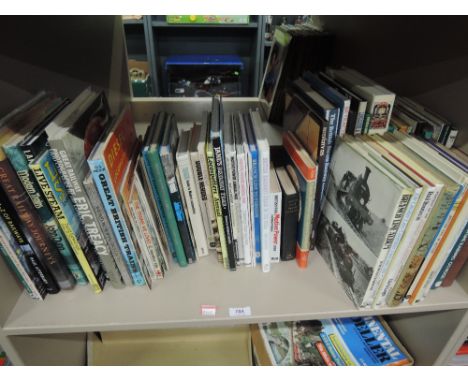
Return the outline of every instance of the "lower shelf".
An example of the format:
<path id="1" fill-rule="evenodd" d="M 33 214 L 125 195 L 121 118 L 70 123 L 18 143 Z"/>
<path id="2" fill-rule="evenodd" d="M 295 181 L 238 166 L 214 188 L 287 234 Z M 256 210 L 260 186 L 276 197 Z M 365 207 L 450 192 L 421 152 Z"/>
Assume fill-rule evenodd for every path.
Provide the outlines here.
<path id="1" fill-rule="evenodd" d="M 44 302 L 31 300 L 26 294 L 22 294 L 11 312 L 3 328 L 5 335 L 17 335 L 98 331 L 152 329 L 165 328 L 221 326 L 262 322 L 385 314 L 393 314 L 462 309 L 468 308 L 468 295 L 456 282 L 451 288 L 441 288 L 432 292 L 427 299 L 420 304 L 378 309 L 357 309 L 348 298 L 319 254 L 311 253 L 309 268 L 303 270 L 298 268 L 295 262 L 273 264 L 271 273 L 262 273 L 260 268 L 241 268 L 234 272 L 223 269 L 214 257 L 202 258 L 197 263 L 184 268 L 173 265 L 165 279 L 156 284 L 153 290 L 141 287 L 130 287 L 120 290 L 109 288 L 99 295 L 93 294 L 89 287 L 78 287 L 71 291 L 48 296 Z M 250 307 L 251 316 L 230 317 L 229 308 Z M 216 316 L 202 316 L 201 304 L 216 305 Z"/>

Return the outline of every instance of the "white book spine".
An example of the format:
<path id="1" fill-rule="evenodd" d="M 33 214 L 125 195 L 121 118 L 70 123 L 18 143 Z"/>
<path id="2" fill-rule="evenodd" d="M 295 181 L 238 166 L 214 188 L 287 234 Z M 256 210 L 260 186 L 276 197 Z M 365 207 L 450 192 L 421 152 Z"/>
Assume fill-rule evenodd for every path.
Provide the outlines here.
<path id="1" fill-rule="evenodd" d="M 251 247 L 251 233 L 250 214 L 251 210 L 249 200 L 250 196 L 250 192 L 248 184 L 248 172 L 246 156 L 245 152 L 237 154 L 237 164 L 238 174 L 239 190 L 240 218 L 243 241 L 241 244 L 243 248 L 243 264 L 250 265 L 252 260 Z"/>
<path id="2" fill-rule="evenodd" d="M 215 252 L 216 246 L 215 228 L 217 224 L 213 201 L 212 197 L 210 181 L 205 148 L 205 141 L 199 144 L 197 148 L 199 165 L 195 164 L 194 174 L 196 174 L 199 181 L 199 187 L 200 191 L 199 196 L 201 200 L 202 198 L 204 209 L 206 212 L 209 223 L 207 229 L 207 233 L 210 249 Z M 200 192 L 203 187 L 204 193 Z"/>
<path id="3" fill-rule="evenodd" d="M 271 240 L 270 259 L 271 263 L 280 263 L 281 232 L 281 216 L 282 194 L 281 192 L 271 192 L 270 195 L 271 208 L 270 229 Z"/>
<path id="4" fill-rule="evenodd" d="M 344 101 L 343 114 L 340 129 L 340 133 L 339 131 L 340 136 L 344 136 L 346 132 L 346 127 L 348 123 L 348 121 L 350 106 L 351 102 L 350 99 L 348 99 Z"/>
<path id="5" fill-rule="evenodd" d="M 401 249 L 398 249 L 396 256 L 379 289 L 377 298 L 375 299 L 374 306 L 378 307 L 379 306 L 384 305 L 388 294 L 393 288 L 396 280 L 400 274 L 418 238 L 422 231 L 436 201 L 439 194 L 440 190 L 435 187 L 431 187 L 423 190 L 419 204 L 416 208 L 417 210 L 415 214 L 413 214 L 414 218 L 409 224 L 408 230 L 404 237 Z"/>
<path id="6" fill-rule="evenodd" d="M 189 158 L 187 153 L 181 154 L 177 153 L 177 161 L 179 173 L 182 184 L 180 185 L 183 190 L 186 205 L 188 212 L 189 219 L 193 234 L 193 240 L 197 248 L 198 256 L 202 257 L 209 255 L 207 237 L 205 231 L 198 200 L 197 189 L 195 186 L 195 182 Z"/>
<path id="7" fill-rule="evenodd" d="M 237 264 L 239 265 L 243 259 L 243 252 L 240 247 L 240 243 L 242 242 L 242 238 L 240 228 L 240 223 L 238 220 L 238 203 L 236 206 L 236 199 L 238 199 L 238 188 L 236 173 L 236 161 L 235 152 L 229 147 L 225 147 L 225 158 L 226 170 L 227 186 L 232 232 L 233 242 L 235 251 L 238 255 Z"/>
<path id="8" fill-rule="evenodd" d="M 251 246 L 250 251 L 251 258 L 250 262 L 250 266 L 255 267 L 256 265 L 255 237 L 254 216 L 254 212 L 253 203 L 254 199 L 253 180 L 253 169 L 252 158 L 251 154 L 249 150 L 247 150 L 247 157 L 248 171 L 247 175 L 248 183 L 248 187 L 250 206 L 250 242 Z"/>
<path id="9" fill-rule="evenodd" d="M 456 201 L 450 208 L 450 210 L 446 216 L 439 231 L 432 241 L 424 258 L 424 260 L 417 273 L 406 295 L 409 300 L 413 295 L 416 290 L 417 285 L 419 284 L 428 267 L 430 266 L 432 257 L 437 255 L 436 250 L 440 242 L 444 236 L 461 200 L 462 195 L 459 195 Z M 418 294 L 421 291 L 420 287 Z"/>
<path id="10" fill-rule="evenodd" d="M 386 259 L 392 246 L 396 241 L 400 226 L 403 220 L 412 195 L 403 190 L 402 191 L 399 201 L 392 215 L 393 217 L 389 225 L 389 230 L 388 230 L 384 241 L 384 245 L 377 257 L 371 278 L 361 303 L 361 307 L 368 307 L 372 305 L 376 293 L 379 287 Z"/>
<path id="11" fill-rule="evenodd" d="M 401 242 L 407 226 L 411 218 L 416 207 L 418 201 L 421 194 L 422 188 L 419 188 L 414 190 L 414 191 L 404 213 L 404 215 L 397 232 L 394 238 L 391 246 L 384 260 L 381 270 L 378 275 L 376 283 L 376 287 L 374 290 L 373 295 L 369 297 L 369 301 L 367 302 L 367 306 L 371 306 L 375 301 L 378 296 L 378 292 L 385 276 L 390 266 L 392 259 L 402 243 Z"/>

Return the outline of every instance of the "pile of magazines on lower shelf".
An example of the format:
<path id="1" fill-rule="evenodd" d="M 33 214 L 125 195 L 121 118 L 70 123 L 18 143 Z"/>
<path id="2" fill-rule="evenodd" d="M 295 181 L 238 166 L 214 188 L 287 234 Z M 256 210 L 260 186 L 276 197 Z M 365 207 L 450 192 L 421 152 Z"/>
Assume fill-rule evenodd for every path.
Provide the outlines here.
<path id="1" fill-rule="evenodd" d="M 367 317 L 359 317 L 273 323 L 253 325 L 251 329 L 255 363 L 260 366 L 399 366 L 412 365 L 414 360 L 397 338 L 382 317 Z"/>

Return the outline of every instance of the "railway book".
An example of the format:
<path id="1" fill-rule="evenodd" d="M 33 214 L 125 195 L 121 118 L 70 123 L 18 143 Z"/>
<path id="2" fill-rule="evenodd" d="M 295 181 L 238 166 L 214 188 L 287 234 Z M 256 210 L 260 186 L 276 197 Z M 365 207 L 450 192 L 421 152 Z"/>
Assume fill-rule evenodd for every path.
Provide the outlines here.
<path id="1" fill-rule="evenodd" d="M 136 250 L 133 240 L 118 199 L 117 192 L 119 188 L 133 148 L 137 139 L 130 108 L 127 106 L 122 111 L 117 120 L 113 122 L 101 136 L 100 140 L 94 147 L 87 159 L 93 179 L 97 189 L 116 238 L 119 245 L 121 254 L 127 266 L 128 271 L 131 276 L 134 285 L 141 286 L 146 284 L 142 271 L 138 262 Z"/>
<path id="2" fill-rule="evenodd" d="M 270 240 L 270 263 L 278 263 L 280 260 L 281 244 L 282 212 L 281 208 L 282 204 L 282 191 L 273 165 L 271 162 L 270 167 Z"/>
<path id="3" fill-rule="evenodd" d="M 412 193 L 401 184 L 397 183 L 368 157 L 364 157 L 350 147 L 348 142 L 342 141 L 337 146 L 332 159 L 330 181 L 327 198 L 318 229 L 317 248 L 338 280 L 342 283 L 347 294 L 359 308 L 372 304 L 373 297 L 379 287 L 378 283 L 385 260 L 402 221 Z M 379 201 L 385 200 L 386 204 Z"/>
<path id="4" fill-rule="evenodd" d="M 144 139 L 142 155 L 149 180 L 151 184 L 152 196 L 157 206 L 166 235 L 171 252 L 179 265 L 184 268 L 188 263 L 185 255 L 183 243 L 178 229 L 176 217 L 173 209 L 169 191 L 164 172 L 163 166 L 159 154 L 159 152 L 165 120 L 170 116 L 162 111 L 160 113 L 153 115 L 150 126 L 148 128 Z"/>

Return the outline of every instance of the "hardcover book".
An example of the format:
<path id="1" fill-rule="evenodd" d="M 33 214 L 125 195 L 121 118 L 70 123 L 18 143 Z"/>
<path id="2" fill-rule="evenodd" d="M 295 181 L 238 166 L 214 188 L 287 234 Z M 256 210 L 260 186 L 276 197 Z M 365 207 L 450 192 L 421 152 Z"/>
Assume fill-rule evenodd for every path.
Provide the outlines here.
<path id="1" fill-rule="evenodd" d="M 200 210 L 207 239 L 210 252 L 217 249 L 215 248 L 220 248 L 219 242 L 219 238 L 216 237 L 217 233 L 217 227 L 216 218 L 214 212 L 212 196 L 210 190 L 209 176 L 206 158 L 205 148 L 208 129 L 208 112 L 204 112 L 202 118 L 202 124 L 195 124 L 192 129 L 191 138 L 189 143 L 190 157 L 192 166 L 192 170 L 196 184 L 197 194 L 199 200 Z"/>
<path id="2" fill-rule="evenodd" d="M 271 162 L 270 167 L 270 239 L 270 263 L 278 263 L 280 260 L 281 238 L 281 230 L 282 212 L 281 208 L 282 204 L 282 195 L 281 188 L 273 165 Z"/>
<path id="3" fill-rule="evenodd" d="M 180 185 L 184 193 L 191 225 L 192 231 L 194 234 L 194 241 L 196 245 L 198 256 L 203 257 L 209 254 L 209 249 L 207 239 L 207 235 L 204 228 L 204 222 L 202 216 L 199 199 L 191 164 L 188 148 L 191 133 L 190 131 L 183 131 L 180 137 L 176 155 L 177 166 L 180 174 L 182 184 Z"/>
<path id="4" fill-rule="evenodd" d="M 296 241 L 297 229 L 299 222 L 299 210 L 300 204 L 299 193 L 291 180 L 285 167 L 278 167 L 275 169 L 282 192 L 281 226 L 281 242 L 280 257 L 282 261 L 285 261 L 294 259 L 296 254 Z"/>
<path id="5" fill-rule="evenodd" d="M 99 263 L 93 263 L 94 250 L 86 234 L 58 172 L 54 164 L 49 151 L 47 150 L 29 165 L 32 170 L 41 189 L 57 219 L 84 273 L 95 293 L 100 293 L 103 289 L 106 281 L 104 273 Z M 83 285 L 87 280 L 80 280 Z"/>
<path id="6" fill-rule="evenodd" d="M 126 167 L 130 159 L 133 147 L 135 146 L 137 139 L 129 105 L 122 110 L 118 118 L 105 132 L 101 137 L 99 143 L 95 145 L 88 157 L 88 163 L 97 189 L 116 238 L 119 244 L 121 255 L 123 256 L 134 285 L 145 285 L 145 280 L 139 265 L 135 246 L 118 200 L 117 193 L 123 178 Z"/>
<path id="7" fill-rule="evenodd" d="M 222 135 L 224 122 L 224 115 L 220 96 L 214 96 L 212 104 L 212 108 L 210 130 L 210 139 L 212 146 L 214 158 L 214 162 L 216 166 L 216 179 L 218 186 L 219 197 L 223 219 L 223 226 L 228 258 L 228 268 L 231 270 L 235 270 L 237 261 L 235 248 L 233 240 L 232 229 L 232 225 L 230 215 L 226 176 L 226 172 L 225 159 L 222 144 L 223 139 Z"/>
<path id="8" fill-rule="evenodd" d="M 236 146 L 237 164 L 239 185 L 240 213 L 240 218 L 242 230 L 242 238 L 240 254 L 241 254 L 241 263 L 250 266 L 255 260 L 252 233 L 252 221 L 251 216 L 252 206 L 250 187 L 251 189 L 250 174 L 248 160 L 248 152 L 249 152 L 242 114 L 239 112 L 234 115 L 234 130 Z"/>
<path id="9" fill-rule="evenodd" d="M 144 140 L 144 147 L 142 151 L 142 156 L 144 161 L 151 187 L 153 199 L 157 206 L 168 242 L 169 248 L 177 262 L 182 267 L 187 266 L 187 262 L 181 237 L 178 229 L 177 222 L 170 197 L 170 195 L 163 168 L 159 154 L 159 150 L 163 133 L 165 120 L 170 116 L 162 111 L 156 115 L 154 115 L 146 133 Z"/>
<path id="10" fill-rule="evenodd" d="M 400 225 L 412 194 L 393 179 L 370 159 L 362 156 L 351 148 L 347 142 L 340 142 L 336 147 L 331 166 L 330 183 L 323 213 L 319 222 L 317 248 L 334 274 L 344 287 L 347 294 L 358 307 L 372 304 L 374 295 L 379 286 L 381 268 L 391 247 Z M 387 203 L 380 203 L 383 199 Z"/>
<path id="11" fill-rule="evenodd" d="M 76 282 L 53 242 L 49 237 L 34 206 L 2 149 L 0 149 L 0 184 L 12 206 L 15 210 L 23 226 L 23 232 L 43 269 L 43 280 L 46 285 L 48 293 L 56 293 L 61 289 L 72 289 Z M 15 135 L 27 132 L 39 123 L 48 113 L 50 102 L 43 94 L 39 94 L 29 102 L 16 109 L 0 120 L 0 146 L 7 142 Z"/>
<path id="12" fill-rule="evenodd" d="M 172 204 L 173 209 L 177 222 L 178 228 L 184 249 L 185 255 L 188 263 L 192 263 L 196 261 L 196 257 L 188 223 L 184 210 L 180 189 L 176 177 L 176 170 L 175 161 L 176 149 L 179 137 L 178 136 L 178 131 L 174 115 L 170 115 L 165 122 L 164 132 L 159 149 L 159 153 Z"/>
<path id="13" fill-rule="evenodd" d="M 51 155 L 53 159 L 80 220 L 91 245 L 89 261 L 92 267 L 98 269 L 98 274 L 105 274 L 113 287 L 119 288 L 123 287 L 122 277 L 102 232 L 87 194 L 83 186 L 83 180 L 90 170 L 87 160 L 91 152 L 106 128 L 111 122 L 110 112 L 105 93 L 90 89 L 86 89 L 69 107 L 73 113 L 67 117 L 61 116 L 50 123 L 46 128 Z"/>
<path id="14" fill-rule="evenodd" d="M 290 158 L 291 164 L 286 166 L 287 171 L 295 187 L 300 193 L 300 209 L 299 224 L 297 230 L 296 261 L 300 268 L 306 268 L 308 264 L 309 253 L 311 248 L 311 234 L 313 223 L 313 216 L 315 199 L 316 183 L 316 165 L 312 160 L 304 148 L 291 132 L 287 132 L 283 134 L 283 144 Z"/>

